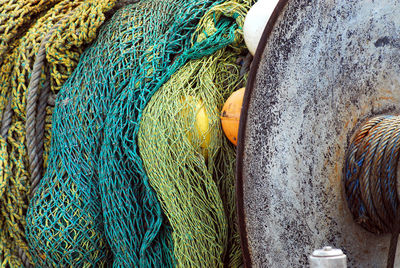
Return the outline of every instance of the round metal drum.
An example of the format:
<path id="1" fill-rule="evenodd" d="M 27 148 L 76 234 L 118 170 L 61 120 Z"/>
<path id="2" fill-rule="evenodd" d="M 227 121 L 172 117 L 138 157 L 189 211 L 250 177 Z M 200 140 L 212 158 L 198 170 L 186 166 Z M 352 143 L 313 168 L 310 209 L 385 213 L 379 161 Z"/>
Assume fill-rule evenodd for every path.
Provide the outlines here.
<path id="1" fill-rule="evenodd" d="M 390 235 L 376 235 L 365 230 L 354 222 L 346 203 L 342 181 L 344 159 L 350 139 L 356 127 L 366 119 L 376 115 L 400 113 L 400 2 L 396 0 L 313 0 L 281 0 L 267 25 L 254 59 L 245 95 L 239 131 L 237 178 L 237 191 L 242 244 L 246 264 L 255 267 L 307 267 L 307 256 L 315 249 L 330 245 L 341 249 L 348 256 L 348 267 L 385 267 L 388 252 Z M 395 266 L 400 268 L 400 254 L 398 249 Z"/>

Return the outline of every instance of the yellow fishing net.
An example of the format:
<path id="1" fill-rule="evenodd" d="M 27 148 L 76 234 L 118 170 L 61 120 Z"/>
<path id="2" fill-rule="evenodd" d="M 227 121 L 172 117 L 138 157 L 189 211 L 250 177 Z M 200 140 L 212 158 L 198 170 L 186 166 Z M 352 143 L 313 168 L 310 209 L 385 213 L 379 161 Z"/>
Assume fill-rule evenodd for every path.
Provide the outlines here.
<path id="1" fill-rule="evenodd" d="M 31 261 L 25 237 L 25 217 L 28 205 L 30 189 L 30 175 L 26 144 L 26 96 L 35 56 L 38 51 L 42 38 L 56 25 L 55 30 L 46 46 L 46 57 L 47 63 L 42 71 L 41 86 L 46 80 L 50 80 L 50 89 L 55 95 L 76 66 L 85 46 L 95 39 L 97 29 L 105 19 L 105 12 L 109 11 L 115 4 L 116 0 L 78 0 L 74 1 L 60 0 L 0 0 L 0 109 L 2 116 L 0 146 L 0 265 L 15 267 L 22 265 L 22 258 L 26 264 Z M 45 128 L 45 147 L 49 148 L 50 134 L 50 126 L 52 109 L 48 107 Z"/>

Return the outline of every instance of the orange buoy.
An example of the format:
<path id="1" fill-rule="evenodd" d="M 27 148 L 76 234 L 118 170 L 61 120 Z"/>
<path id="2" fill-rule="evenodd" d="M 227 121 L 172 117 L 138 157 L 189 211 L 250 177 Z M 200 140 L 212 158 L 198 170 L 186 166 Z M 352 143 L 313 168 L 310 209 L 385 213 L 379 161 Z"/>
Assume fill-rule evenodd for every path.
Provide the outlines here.
<path id="1" fill-rule="evenodd" d="M 221 114 L 221 121 L 223 130 L 227 138 L 236 146 L 237 144 L 237 139 L 239 127 L 240 116 L 245 88 L 242 88 L 232 93 L 230 97 L 226 101 L 223 107 Z"/>

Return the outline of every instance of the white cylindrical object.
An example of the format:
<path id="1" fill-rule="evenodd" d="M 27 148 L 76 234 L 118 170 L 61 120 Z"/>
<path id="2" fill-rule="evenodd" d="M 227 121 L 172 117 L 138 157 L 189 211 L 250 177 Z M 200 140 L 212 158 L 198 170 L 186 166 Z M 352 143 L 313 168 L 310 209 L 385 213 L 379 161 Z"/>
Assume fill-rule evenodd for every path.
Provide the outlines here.
<path id="1" fill-rule="evenodd" d="M 327 246 L 322 249 L 316 250 L 309 257 L 310 268 L 347 268 L 347 259 L 345 254 L 343 254 L 342 250 L 338 249 L 335 249 L 329 246 Z"/>
<path id="2" fill-rule="evenodd" d="M 245 18 L 243 29 L 244 35 L 244 39 L 250 53 L 254 56 L 256 50 L 259 42 L 261 38 L 262 34 L 267 23 L 279 0 L 260 0 L 252 6 L 248 12 Z"/>

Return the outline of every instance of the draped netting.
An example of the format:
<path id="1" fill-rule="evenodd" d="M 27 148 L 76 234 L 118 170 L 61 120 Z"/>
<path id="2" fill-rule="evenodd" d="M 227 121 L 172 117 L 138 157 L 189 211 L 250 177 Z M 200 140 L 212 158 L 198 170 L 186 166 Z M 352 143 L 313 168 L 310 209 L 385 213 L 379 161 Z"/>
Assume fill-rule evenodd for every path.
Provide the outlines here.
<path id="1" fill-rule="evenodd" d="M 181 67 L 189 60 L 210 55 L 234 42 L 239 25 L 232 17 L 238 17 L 236 13 L 229 17 L 220 12 L 207 21 L 206 32 L 195 31 L 201 19 L 208 10 L 225 1 L 191 0 L 171 0 L 163 1 L 147 0 L 122 8 L 101 28 L 97 40 L 83 54 L 77 67 L 59 92 L 52 121 L 52 138 L 46 173 L 30 203 L 27 220 L 27 233 L 30 249 L 36 264 L 42 266 L 64 265 L 87 266 L 108 264 L 112 262 L 116 266 L 164 267 L 174 265 L 171 229 L 163 213 L 155 192 L 150 186 L 137 150 L 137 136 L 142 111 L 153 94 Z"/>
<path id="2" fill-rule="evenodd" d="M 240 66 L 236 63 L 241 54 L 246 52 L 242 37 L 241 27 L 247 10 L 250 6 L 250 1 L 226 1 L 211 8 L 202 19 L 196 31 L 193 47 L 205 40 L 219 29 L 219 23 L 229 25 L 219 38 L 228 40 L 227 45 L 211 55 L 190 61 L 181 68 L 152 96 L 143 113 L 136 114 L 138 105 L 142 102 L 147 103 L 147 98 L 138 94 L 121 95 L 107 121 L 109 131 L 102 151 L 103 175 L 114 174 L 115 178 L 124 177 L 127 170 L 135 170 L 143 162 L 146 172 L 141 171 L 141 175 L 156 191 L 173 230 L 174 256 L 178 267 L 221 267 L 225 265 L 232 267 L 240 267 L 242 260 L 236 221 L 234 177 L 235 149 L 223 135 L 220 123 L 219 114 L 225 100 L 233 91 L 244 85 L 244 78 L 240 74 Z M 208 131 L 202 134 L 197 133 L 199 114 L 202 108 L 206 110 Z M 136 138 L 139 121 L 139 155 L 137 149 Z M 111 165 L 109 159 L 125 159 Z M 222 43 L 217 38 L 212 41 L 216 47 Z M 109 181 L 104 181 L 109 190 Z"/>
<path id="3" fill-rule="evenodd" d="M 102 1 L 92 0 L 0 0 L 0 114 L 1 118 L 0 157 L 0 267 L 19 267 L 33 263 L 33 257 L 29 254 L 25 231 L 27 223 L 25 217 L 28 209 L 29 197 L 33 189 L 32 182 L 34 177 L 30 169 L 27 140 L 28 133 L 26 125 L 27 119 L 32 115 L 27 107 L 29 102 L 27 96 L 33 66 L 43 39 L 46 35 L 49 41 L 45 47 L 45 66 L 39 70 L 40 85 L 37 94 L 39 98 L 38 102 L 40 107 L 36 126 L 38 131 L 36 137 L 39 141 L 37 145 L 41 161 L 35 162 L 37 172 L 43 170 L 49 147 L 52 107 L 47 105 L 47 99 L 57 93 L 78 63 L 79 58 L 85 47 L 95 39 L 97 30 L 106 19 L 106 15 L 114 6 L 116 0 L 106 0 Z"/>

